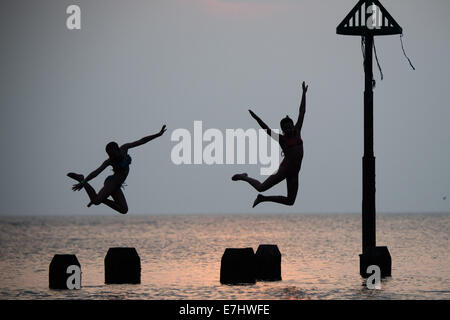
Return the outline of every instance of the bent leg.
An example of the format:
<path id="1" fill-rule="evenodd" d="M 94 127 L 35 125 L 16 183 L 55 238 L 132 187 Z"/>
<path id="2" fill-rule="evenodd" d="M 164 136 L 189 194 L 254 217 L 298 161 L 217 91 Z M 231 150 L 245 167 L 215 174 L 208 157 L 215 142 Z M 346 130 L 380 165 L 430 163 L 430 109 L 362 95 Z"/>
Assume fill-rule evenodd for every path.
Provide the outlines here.
<path id="1" fill-rule="evenodd" d="M 91 202 L 88 205 L 89 208 L 92 205 L 99 205 L 105 201 L 111 195 L 115 192 L 117 188 L 120 188 L 117 184 L 113 179 L 106 179 L 103 188 L 96 195 L 94 190 L 90 185 L 86 184 L 84 185 L 87 192 L 90 197 Z M 93 191 L 92 195 L 90 193 Z"/>
<path id="2" fill-rule="evenodd" d="M 287 196 L 270 196 L 258 195 L 258 196 L 254 203 L 253 207 L 262 202 L 273 202 L 291 206 L 295 203 L 295 201 L 298 191 L 298 175 L 294 175 L 296 176 L 286 178 L 287 186 Z"/>
<path id="3" fill-rule="evenodd" d="M 111 199 L 106 199 L 102 202 L 114 210 L 122 214 L 126 214 L 128 211 L 128 207 L 125 196 L 120 188 L 120 187 L 118 189 L 114 191 L 111 195 L 114 201 L 110 200 Z"/>
<path id="4" fill-rule="evenodd" d="M 91 185 L 87 183 L 84 183 L 83 186 L 87 193 L 90 199 L 89 207 L 92 205 L 98 205 L 102 203 L 107 205 L 114 210 L 118 211 L 120 213 L 125 214 L 128 212 L 128 208 L 126 200 L 124 195 L 120 187 L 113 178 L 105 179 L 104 187 L 97 194 Z M 74 173 L 70 173 L 66 175 L 80 183 L 84 178 L 84 176 L 79 174 Z M 109 195 L 113 197 L 114 201 L 108 199 Z"/>

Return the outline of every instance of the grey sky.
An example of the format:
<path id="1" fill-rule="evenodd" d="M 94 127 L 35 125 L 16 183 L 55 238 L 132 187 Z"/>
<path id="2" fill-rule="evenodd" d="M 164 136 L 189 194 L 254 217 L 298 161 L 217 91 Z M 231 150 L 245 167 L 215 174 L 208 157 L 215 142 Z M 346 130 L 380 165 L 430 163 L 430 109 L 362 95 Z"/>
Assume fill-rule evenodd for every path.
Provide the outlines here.
<path id="1" fill-rule="evenodd" d="M 216 213 L 279 213 L 359 212 L 361 208 L 361 159 L 363 151 L 363 71 L 359 37 L 336 36 L 336 27 L 357 0 L 240 1 L 200 0 L 163 0 L 43 1 L 3 0 L 0 5 L 1 64 L 0 83 L 0 143 L 2 151 L 0 166 L 2 180 L 0 214 L 116 214 L 104 206 L 88 209 L 85 191 L 74 193 L 66 173 L 72 171 L 88 174 L 106 158 L 104 147 L 108 141 L 128 142 L 156 132 L 165 122 L 169 129 L 165 136 L 131 152 L 133 160 L 125 191 L 131 214 Z M 450 89 L 449 0 L 383 0 L 384 5 L 404 29 L 406 50 L 418 70 L 412 71 L 403 55 L 398 36 L 376 38 L 376 44 L 385 79 L 381 82 L 375 64 L 375 147 L 377 178 L 377 211 L 382 212 L 450 212 L 450 201 L 442 198 L 450 193 Z M 298 197 L 294 207 L 266 204 L 250 208 L 257 193 L 244 183 L 233 183 L 230 178 L 236 172 L 247 172 L 252 176 L 259 176 L 259 165 L 175 166 L 169 155 L 175 143 L 170 141 L 170 133 L 177 128 L 193 129 L 193 120 L 202 120 L 204 128 L 256 128 L 257 124 L 246 112 L 249 106 L 272 127 L 278 128 L 280 119 L 286 115 L 297 117 L 301 80 L 310 84 L 303 135 L 305 150 Z M 66 6 L 77 3 L 81 8 L 82 30 L 66 30 Z M 98 189 L 110 173 L 108 169 L 92 183 Z M 266 194 L 285 194 L 286 186 L 282 183 Z"/>

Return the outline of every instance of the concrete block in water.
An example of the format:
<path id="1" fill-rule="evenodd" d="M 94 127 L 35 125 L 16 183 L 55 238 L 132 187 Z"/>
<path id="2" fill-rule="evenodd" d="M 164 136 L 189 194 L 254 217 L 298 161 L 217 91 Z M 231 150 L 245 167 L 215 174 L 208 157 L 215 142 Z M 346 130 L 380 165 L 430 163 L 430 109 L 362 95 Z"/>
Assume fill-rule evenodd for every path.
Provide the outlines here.
<path id="1" fill-rule="evenodd" d="M 72 254 L 55 254 L 50 264 L 49 269 L 49 289 L 79 289 L 81 286 L 81 266 L 76 256 Z"/>
<path id="2" fill-rule="evenodd" d="M 378 247 L 368 248 L 364 254 L 360 254 L 360 275 L 365 278 L 369 278 L 370 274 L 367 274 L 367 270 L 368 266 L 373 265 L 377 265 L 380 269 L 381 273 L 381 277 L 386 277 L 391 276 L 392 260 L 388 248 L 385 246 L 380 246 Z"/>
<path id="3" fill-rule="evenodd" d="M 248 283 L 252 284 L 256 283 L 255 255 L 253 249 L 254 248 L 227 248 L 224 253 L 221 260 L 220 279 L 221 284 L 244 284 Z"/>
<path id="4" fill-rule="evenodd" d="M 141 267 L 140 258 L 135 248 L 121 247 L 117 247 L 115 248 L 110 248 L 108 251 L 104 261 L 105 271 L 105 284 L 139 284 L 141 281 Z"/>
<path id="5" fill-rule="evenodd" d="M 264 281 L 281 281 L 281 254 L 277 246 L 278 245 L 263 244 L 258 247 L 255 257 L 256 257 L 256 279 Z"/>

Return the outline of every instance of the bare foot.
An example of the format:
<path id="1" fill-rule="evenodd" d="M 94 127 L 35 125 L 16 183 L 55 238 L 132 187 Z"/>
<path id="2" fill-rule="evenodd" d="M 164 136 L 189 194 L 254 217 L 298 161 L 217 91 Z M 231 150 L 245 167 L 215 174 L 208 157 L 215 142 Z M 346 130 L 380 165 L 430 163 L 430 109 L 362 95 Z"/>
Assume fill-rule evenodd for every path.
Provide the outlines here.
<path id="1" fill-rule="evenodd" d="M 241 174 L 235 174 L 232 178 L 233 181 L 244 180 L 242 179 L 248 176 L 248 174 L 247 173 L 243 173 Z"/>
<path id="2" fill-rule="evenodd" d="M 68 173 L 67 176 L 79 182 L 81 182 L 84 178 L 85 177 L 81 174 L 77 174 L 72 172 L 70 173 Z"/>
<path id="3" fill-rule="evenodd" d="M 264 200 L 264 196 L 260 194 L 259 194 L 255 200 L 253 204 L 253 208 L 258 205 L 258 204 Z"/>

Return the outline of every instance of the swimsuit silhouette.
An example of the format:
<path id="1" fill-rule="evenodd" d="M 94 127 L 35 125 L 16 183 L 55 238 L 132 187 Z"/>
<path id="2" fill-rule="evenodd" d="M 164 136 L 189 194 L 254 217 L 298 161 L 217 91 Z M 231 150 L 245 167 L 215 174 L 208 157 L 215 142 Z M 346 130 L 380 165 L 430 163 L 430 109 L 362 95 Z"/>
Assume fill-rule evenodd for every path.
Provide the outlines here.
<path id="1" fill-rule="evenodd" d="M 145 137 L 132 143 L 127 143 L 119 147 L 116 142 L 111 142 L 107 144 L 106 151 L 109 157 L 104 161 L 100 167 L 89 174 L 86 178 L 82 175 L 71 172 L 66 175 L 79 182 L 72 187 L 73 191 L 78 191 L 84 188 L 90 199 L 88 206 L 94 205 L 105 204 L 119 213 L 124 214 L 128 213 L 128 206 L 124 195 L 121 189 L 128 175 L 130 166 L 132 159 L 128 154 L 128 150 L 144 144 L 154 139 L 163 135 L 166 130 L 165 124 L 161 129 L 159 133 Z M 104 170 L 109 166 L 112 166 L 114 173 L 105 179 L 103 188 L 97 193 L 88 182 L 98 176 Z M 113 200 L 107 199 L 111 196 Z"/>
<path id="2" fill-rule="evenodd" d="M 304 118 L 306 106 L 306 93 L 308 88 L 303 81 L 302 86 L 303 93 L 299 109 L 299 116 L 296 124 L 287 116 L 281 120 L 280 125 L 283 134 L 278 135 L 271 130 L 253 111 L 249 110 L 250 114 L 267 133 L 271 137 L 278 141 L 283 152 L 284 158 L 279 167 L 278 171 L 274 174 L 270 176 L 262 183 L 255 179 L 251 178 L 245 173 L 237 174 L 232 177 L 232 181 L 245 181 L 255 188 L 259 192 L 266 191 L 286 179 L 287 184 L 287 196 L 266 196 L 259 194 L 254 202 L 253 207 L 262 202 L 273 202 L 291 206 L 295 203 L 298 190 L 298 177 L 301 167 L 304 152 L 303 147 L 303 142 L 301 138 L 301 130 Z"/>

